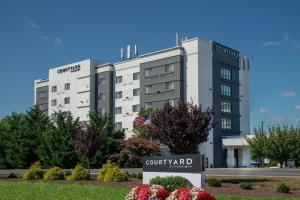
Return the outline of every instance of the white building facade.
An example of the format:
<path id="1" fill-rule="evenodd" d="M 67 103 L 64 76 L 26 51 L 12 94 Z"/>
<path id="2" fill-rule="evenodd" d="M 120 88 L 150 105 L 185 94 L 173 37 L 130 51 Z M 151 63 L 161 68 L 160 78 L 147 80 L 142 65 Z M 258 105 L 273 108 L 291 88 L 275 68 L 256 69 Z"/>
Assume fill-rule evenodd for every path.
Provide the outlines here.
<path id="1" fill-rule="evenodd" d="M 88 113 L 93 111 L 112 114 L 117 128 L 125 128 L 127 137 L 131 137 L 133 133 L 133 123 L 141 107 L 149 107 L 158 108 L 168 101 L 173 103 L 180 102 L 192 102 L 206 108 L 213 108 L 215 128 L 209 134 L 208 141 L 198 147 L 200 152 L 205 155 L 207 167 L 224 167 L 229 166 L 227 157 L 229 152 L 223 144 L 222 140 L 228 136 L 250 135 L 249 102 L 248 82 L 249 68 L 249 59 L 240 55 L 238 51 L 213 41 L 206 41 L 195 38 L 193 39 L 184 39 L 175 47 L 132 57 L 129 50 L 127 59 L 117 63 L 102 64 L 100 61 L 86 60 L 66 65 L 49 70 L 49 80 L 35 80 L 35 104 L 39 105 L 42 110 L 53 119 L 58 110 L 79 118 L 83 121 L 88 121 Z"/>

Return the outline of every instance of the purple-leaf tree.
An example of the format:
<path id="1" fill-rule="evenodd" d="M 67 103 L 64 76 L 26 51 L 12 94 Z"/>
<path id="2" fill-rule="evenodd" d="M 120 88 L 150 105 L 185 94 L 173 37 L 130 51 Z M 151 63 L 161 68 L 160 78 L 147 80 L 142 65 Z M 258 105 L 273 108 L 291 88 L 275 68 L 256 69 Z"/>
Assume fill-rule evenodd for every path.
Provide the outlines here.
<path id="1" fill-rule="evenodd" d="M 74 148 L 80 152 L 85 156 L 88 161 L 88 170 L 90 161 L 105 142 L 105 134 L 102 134 L 101 132 L 96 126 L 85 123 L 83 125 L 75 134 L 72 141 Z"/>
<path id="2" fill-rule="evenodd" d="M 168 146 L 172 154 L 187 154 L 198 153 L 198 145 L 206 141 L 210 131 L 213 127 L 212 120 L 212 112 L 210 108 L 209 108 L 203 112 L 201 106 L 198 106 L 191 103 L 179 103 L 174 106 L 168 102 L 159 110 L 157 110 L 151 120 L 152 126 L 150 133 L 153 139 L 159 140 L 157 141 Z"/>

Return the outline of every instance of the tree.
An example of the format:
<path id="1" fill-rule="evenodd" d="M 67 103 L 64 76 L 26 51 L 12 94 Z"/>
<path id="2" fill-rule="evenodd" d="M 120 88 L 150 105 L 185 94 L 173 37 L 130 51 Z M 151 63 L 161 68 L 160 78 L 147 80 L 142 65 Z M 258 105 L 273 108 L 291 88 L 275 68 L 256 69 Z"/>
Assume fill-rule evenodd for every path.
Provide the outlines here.
<path id="1" fill-rule="evenodd" d="M 150 131 L 150 134 L 153 139 L 155 139 L 168 146 L 172 154 L 189 154 L 198 152 L 198 145 L 206 141 L 210 131 L 213 127 L 212 120 L 212 113 L 209 107 L 206 111 L 202 111 L 202 108 L 192 104 L 193 103 L 178 103 L 175 107 L 168 102 L 160 110 L 156 111 L 154 115 L 151 119 L 152 127 Z"/>
<path id="2" fill-rule="evenodd" d="M 92 124 L 84 123 L 84 125 L 79 129 L 78 129 L 73 138 L 73 144 L 75 149 L 76 149 L 83 154 L 88 161 L 88 170 L 90 166 L 90 164 L 89 166 L 90 161 L 101 148 L 103 145 L 105 141 L 104 134 L 100 132 L 93 122 Z"/>
<path id="3" fill-rule="evenodd" d="M 136 138 L 128 138 L 130 139 L 120 141 L 121 146 L 121 150 L 120 152 L 113 155 L 108 158 L 111 160 L 119 166 L 121 167 L 132 168 L 137 168 L 142 167 L 142 160 L 144 156 L 151 156 L 160 155 L 160 151 L 159 146 L 156 142 L 150 141 L 144 140 L 146 139 Z"/>
<path id="4" fill-rule="evenodd" d="M 74 120 L 72 116 L 64 116 L 64 114 L 60 112 L 57 115 L 56 119 L 46 131 L 42 134 L 41 143 L 38 149 L 38 153 L 40 160 L 45 167 L 54 166 L 58 166 L 64 168 L 71 168 L 75 166 L 79 160 L 79 155 L 75 150 L 72 144 L 72 139 L 77 130 L 80 128 L 80 123 L 78 118 Z"/>
<path id="5" fill-rule="evenodd" d="M 265 147 L 267 140 L 266 134 L 260 129 L 254 129 L 255 136 L 252 138 L 246 138 L 247 142 L 248 142 L 249 146 L 250 155 L 252 160 L 256 160 L 258 162 L 263 157 L 265 157 Z"/>

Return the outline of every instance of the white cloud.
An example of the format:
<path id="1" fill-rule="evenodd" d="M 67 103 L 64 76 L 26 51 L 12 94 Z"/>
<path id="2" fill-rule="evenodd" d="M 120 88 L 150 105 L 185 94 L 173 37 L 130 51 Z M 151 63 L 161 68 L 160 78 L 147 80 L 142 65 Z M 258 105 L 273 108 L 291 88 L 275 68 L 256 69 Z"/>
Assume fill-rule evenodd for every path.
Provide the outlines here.
<path id="1" fill-rule="evenodd" d="M 28 22 L 28 24 L 31 28 L 35 29 L 39 29 L 39 27 L 36 23 L 31 21 L 32 22 Z"/>
<path id="2" fill-rule="evenodd" d="M 299 111 L 300 111 L 300 105 L 296 105 L 294 108 Z"/>
<path id="3" fill-rule="evenodd" d="M 264 108 L 260 108 L 259 111 L 261 113 L 268 113 L 269 111 L 269 110 Z"/>
<path id="4" fill-rule="evenodd" d="M 62 44 L 62 39 L 58 37 L 57 37 L 53 39 L 54 45 L 57 46 L 61 46 Z"/>
<path id="5" fill-rule="evenodd" d="M 297 96 L 296 95 L 296 93 L 292 91 L 286 91 L 282 93 L 282 96 L 289 97 Z"/>
<path id="6" fill-rule="evenodd" d="M 275 41 L 266 41 L 268 42 L 264 42 L 263 41 L 262 46 L 269 47 L 276 47 L 280 45 L 280 43 Z"/>

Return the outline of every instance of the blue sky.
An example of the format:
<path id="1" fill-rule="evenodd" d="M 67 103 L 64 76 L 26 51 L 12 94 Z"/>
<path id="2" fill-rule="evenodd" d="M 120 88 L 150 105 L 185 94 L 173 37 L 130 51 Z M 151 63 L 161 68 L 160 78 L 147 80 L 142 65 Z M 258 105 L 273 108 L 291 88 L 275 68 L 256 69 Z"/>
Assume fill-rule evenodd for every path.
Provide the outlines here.
<path id="1" fill-rule="evenodd" d="M 33 104 L 33 80 L 40 78 L 47 78 L 48 68 L 88 58 L 96 59 L 106 62 L 119 61 L 120 49 L 128 44 L 138 44 L 142 53 L 168 48 L 175 45 L 175 33 L 178 32 L 183 36 L 193 37 L 197 36 L 207 40 L 214 40 L 239 50 L 251 59 L 250 95 L 251 127 L 259 125 L 262 120 L 267 124 L 282 123 L 300 124 L 300 28 L 299 24 L 300 14 L 300 2 L 295 0 L 283 1 L 269 0 L 263 1 L 259 0 L 245 1 L 234 0 L 222 1 L 201 1 L 195 0 L 177 1 L 145 0 L 95 1 L 29 0 L 25 1 L 1 0 L 0 5 L 0 118 L 13 111 L 23 112 Z"/>

